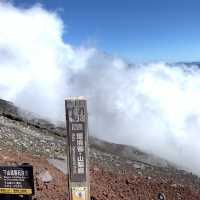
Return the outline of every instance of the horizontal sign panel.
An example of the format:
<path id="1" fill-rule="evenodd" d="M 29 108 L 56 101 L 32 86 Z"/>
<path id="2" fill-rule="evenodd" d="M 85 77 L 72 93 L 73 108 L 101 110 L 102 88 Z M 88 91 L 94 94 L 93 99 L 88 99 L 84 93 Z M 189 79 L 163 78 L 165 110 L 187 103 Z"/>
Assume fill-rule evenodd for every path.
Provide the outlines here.
<path id="1" fill-rule="evenodd" d="M 20 194 L 29 195 L 34 193 L 34 188 L 33 171 L 33 167 L 30 165 L 24 165 L 20 166 L 0 166 L 0 194 Z"/>

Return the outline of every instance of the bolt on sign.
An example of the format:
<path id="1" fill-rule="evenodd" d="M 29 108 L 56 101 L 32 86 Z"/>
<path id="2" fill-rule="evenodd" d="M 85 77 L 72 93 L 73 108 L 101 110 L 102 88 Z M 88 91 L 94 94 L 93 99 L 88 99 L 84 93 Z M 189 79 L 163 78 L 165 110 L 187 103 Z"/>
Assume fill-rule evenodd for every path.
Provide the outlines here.
<path id="1" fill-rule="evenodd" d="M 65 100 L 66 116 L 67 135 L 68 147 L 68 158 L 69 184 L 70 200 L 90 200 L 89 179 L 89 171 L 88 167 L 89 163 L 88 136 L 88 120 L 87 107 L 87 103 L 86 99 L 82 97 L 76 98 L 70 98 Z"/>
<path id="2" fill-rule="evenodd" d="M 19 166 L 0 166 L 0 196 L 3 195 L 33 195 L 34 193 L 34 186 L 33 171 L 33 167 L 30 165 L 23 165 Z"/>

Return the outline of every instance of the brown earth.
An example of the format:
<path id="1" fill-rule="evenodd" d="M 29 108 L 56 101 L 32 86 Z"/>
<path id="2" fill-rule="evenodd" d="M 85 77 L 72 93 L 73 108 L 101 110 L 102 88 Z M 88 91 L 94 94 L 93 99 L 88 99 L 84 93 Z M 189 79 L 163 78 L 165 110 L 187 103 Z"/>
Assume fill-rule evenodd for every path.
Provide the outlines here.
<path id="1" fill-rule="evenodd" d="M 193 174 L 185 171 L 175 165 L 153 155 L 143 152 L 134 147 L 106 142 L 90 136 L 89 140 L 90 148 L 90 161 L 91 195 L 98 200 L 156 200 L 158 193 L 163 193 L 167 200 L 200 200 L 200 178 Z M 63 125 L 55 125 L 45 120 L 35 117 L 30 113 L 21 110 L 11 103 L 0 99 L 0 165 L 12 165 L 16 164 L 29 163 L 34 166 L 34 174 L 36 194 L 33 198 L 36 200 L 66 200 L 68 195 L 67 186 L 67 175 L 50 164 L 48 160 L 52 159 L 58 163 L 60 168 L 60 160 L 62 164 L 61 170 L 63 170 L 64 160 L 67 156 L 66 151 L 66 130 Z M 51 179 L 48 183 L 44 183 L 44 174 Z"/>
<path id="2" fill-rule="evenodd" d="M 200 189 L 198 189 L 197 185 L 191 185 L 194 183 L 186 182 L 181 184 L 172 176 L 171 178 L 139 175 L 134 171 L 127 173 L 125 171 L 121 173 L 109 171 L 101 167 L 97 164 L 91 163 L 90 173 L 91 177 L 91 195 L 98 200 L 156 200 L 157 196 L 160 192 L 164 194 L 167 200 L 200 200 Z M 17 154 L 16 151 L 10 149 L 8 150 L 0 150 L 0 164 L 9 165 L 17 164 L 21 164 L 25 162 L 33 165 L 34 169 L 35 185 L 36 193 L 33 199 L 42 200 L 66 200 L 68 195 L 67 186 L 67 176 L 60 171 L 49 163 L 46 157 L 38 156 L 34 156 L 28 153 L 23 153 Z M 39 175 L 44 171 L 48 171 L 51 176 L 52 176 L 53 180 L 46 184 L 42 182 Z"/>

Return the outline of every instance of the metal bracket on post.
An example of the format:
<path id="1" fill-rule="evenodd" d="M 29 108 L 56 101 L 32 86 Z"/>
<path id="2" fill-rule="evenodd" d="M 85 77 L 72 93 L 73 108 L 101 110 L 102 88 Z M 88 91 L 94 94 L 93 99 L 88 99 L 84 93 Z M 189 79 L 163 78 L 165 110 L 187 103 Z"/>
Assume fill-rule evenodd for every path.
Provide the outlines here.
<path id="1" fill-rule="evenodd" d="M 65 100 L 66 116 L 67 137 L 67 141 L 68 147 L 67 145 L 68 159 L 68 168 L 69 176 L 68 181 L 70 197 L 70 200 L 90 200 L 90 195 L 89 172 L 89 156 L 88 133 L 88 121 L 87 104 L 87 100 L 83 97 L 76 97 L 74 98 L 69 98 Z"/>

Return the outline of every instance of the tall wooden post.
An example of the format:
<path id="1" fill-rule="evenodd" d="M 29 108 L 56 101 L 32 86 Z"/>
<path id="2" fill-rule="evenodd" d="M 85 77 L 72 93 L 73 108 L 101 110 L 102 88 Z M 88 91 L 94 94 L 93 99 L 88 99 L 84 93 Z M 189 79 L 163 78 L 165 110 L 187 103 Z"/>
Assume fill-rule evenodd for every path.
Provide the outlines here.
<path id="1" fill-rule="evenodd" d="M 70 200 L 89 200 L 90 198 L 89 172 L 89 156 L 88 133 L 88 122 L 87 103 L 86 99 L 82 97 L 75 98 L 70 98 L 65 100 L 66 116 L 67 135 L 68 147 L 67 146 L 68 152 L 68 158 L 69 186 Z"/>

